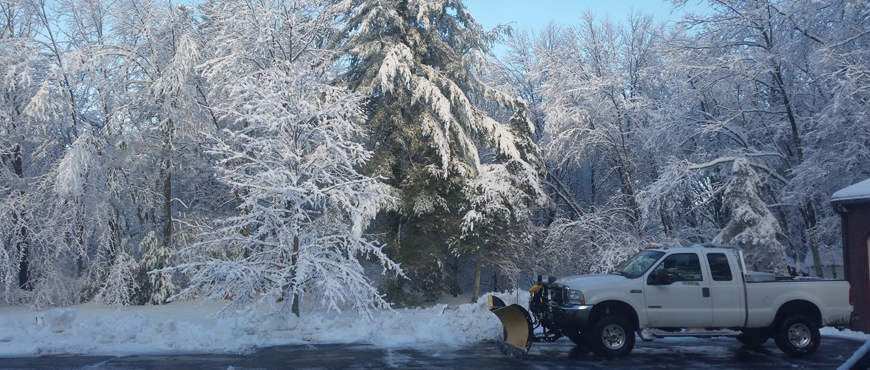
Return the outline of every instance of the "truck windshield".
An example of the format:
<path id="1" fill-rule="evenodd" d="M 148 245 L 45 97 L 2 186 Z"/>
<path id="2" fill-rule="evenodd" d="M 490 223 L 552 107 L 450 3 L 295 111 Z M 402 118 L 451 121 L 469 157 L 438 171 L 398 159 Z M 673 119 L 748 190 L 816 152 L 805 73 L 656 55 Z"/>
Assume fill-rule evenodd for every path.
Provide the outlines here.
<path id="1" fill-rule="evenodd" d="M 640 252 L 628 260 L 622 263 L 615 268 L 615 273 L 625 276 L 628 278 L 632 279 L 640 277 L 658 260 L 666 253 L 660 251 L 646 250 Z"/>

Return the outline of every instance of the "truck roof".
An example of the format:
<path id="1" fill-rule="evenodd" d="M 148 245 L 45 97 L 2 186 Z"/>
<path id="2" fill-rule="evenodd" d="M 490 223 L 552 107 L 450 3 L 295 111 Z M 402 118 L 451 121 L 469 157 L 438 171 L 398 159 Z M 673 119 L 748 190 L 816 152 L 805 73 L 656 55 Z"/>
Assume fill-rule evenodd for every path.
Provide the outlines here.
<path id="1" fill-rule="evenodd" d="M 678 247 L 656 246 L 650 246 L 644 247 L 644 250 L 662 250 L 683 249 L 683 250 L 687 249 L 710 248 L 729 249 L 738 251 L 742 251 L 740 247 L 736 245 L 719 245 L 707 243 L 700 244 L 694 244 L 688 247 Z"/>

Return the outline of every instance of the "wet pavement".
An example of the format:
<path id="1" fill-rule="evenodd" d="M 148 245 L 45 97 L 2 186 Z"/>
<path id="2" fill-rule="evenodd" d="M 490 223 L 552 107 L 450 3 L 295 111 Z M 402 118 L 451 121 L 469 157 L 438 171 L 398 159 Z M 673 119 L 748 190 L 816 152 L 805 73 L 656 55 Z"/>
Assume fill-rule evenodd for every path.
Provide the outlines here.
<path id="1" fill-rule="evenodd" d="M 791 358 L 779 351 L 771 339 L 759 350 L 749 350 L 732 338 L 692 339 L 665 338 L 650 342 L 638 341 L 632 353 L 625 358 L 610 360 L 601 358 L 562 339 L 552 343 L 535 343 L 522 362 L 502 355 L 493 342 L 460 347 L 445 347 L 421 346 L 402 348 L 388 348 L 358 344 L 315 344 L 272 347 L 245 354 L 158 355 L 116 357 L 94 356 L 20 358 L 0 358 L 0 369 L 168 369 L 218 369 L 222 370 L 275 369 L 555 369 L 810 369 L 835 369 L 849 358 L 864 343 L 848 339 L 823 337 L 818 352 L 806 358 Z"/>

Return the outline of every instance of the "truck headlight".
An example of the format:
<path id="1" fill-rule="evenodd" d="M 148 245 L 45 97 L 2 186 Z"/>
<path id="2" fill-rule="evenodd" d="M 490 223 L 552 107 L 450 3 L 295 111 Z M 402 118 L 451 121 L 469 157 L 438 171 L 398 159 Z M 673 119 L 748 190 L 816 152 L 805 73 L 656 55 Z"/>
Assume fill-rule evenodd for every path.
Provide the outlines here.
<path id="1" fill-rule="evenodd" d="M 578 305 L 585 305 L 585 300 L 584 296 L 582 292 L 578 290 L 568 290 L 568 302 L 569 304 Z"/>

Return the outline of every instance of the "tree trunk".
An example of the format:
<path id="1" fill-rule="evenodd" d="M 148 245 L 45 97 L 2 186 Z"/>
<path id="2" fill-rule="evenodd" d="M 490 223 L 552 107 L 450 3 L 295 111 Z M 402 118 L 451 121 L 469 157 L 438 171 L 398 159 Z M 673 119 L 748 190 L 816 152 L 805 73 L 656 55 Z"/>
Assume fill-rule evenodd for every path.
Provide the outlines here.
<path id="1" fill-rule="evenodd" d="M 20 289 L 28 290 L 32 290 L 32 285 L 29 280 L 29 250 L 26 243 L 27 229 L 22 226 L 20 232 L 18 243 L 18 250 L 20 258 L 19 267 L 19 285 Z"/>
<path id="2" fill-rule="evenodd" d="M 453 269 L 453 297 L 458 297 L 459 293 L 459 259 L 457 256 L 454 260 Z"/>
<path id="3" fill-rule="evenodd" d="M 171 164 L 172 138 L 174 134 L 174 125 L 173 120 L 169 119 L 166 124 L 163 134 L 163 168 L 165 175 L 165 179 L 163 185 L 164 209 L 163 208 L 164 220 L 162 246 L 164 248 L 169 248 L 172 235 L 172 193 Z"/>
<path id="4" fill-rule="evenodd" d="M 164 220 L 163 231 L 162 248 L 168 248 L 171 241 L 172 231 L 172 195 L 171 172 L 167 172 L 166 178 L 164 182 L 163 190 L 164 202 Z"/>
<path id="5" fill-rule="evenodd" d="M 27 236 L 27 229 L 22 224 L 19 229 L 19 233 L 16 244 L 19 255 L 19 288 L 27 290 L 33 290 L 29 280 L 29 249 L 26 242 Z M 23 162 L 20 144 L 14 146 L 11 160 L 15 174 L 20 179 L 24 177 L 23 172 Z M 13 212 L 13 224 L 17 226 L 24 223 L 24 216 L 17 212 Z M 23 190 L 18 191 L 19 197 L 24 195 Z"/>
<path id="6" fill-rule="evenodd" d="M 471 303 L 476 303 L 479 297 L 479 293 L 480 281 L 482 266 L 482 258 L 483 254 L 482 251 L 479 251 L 478 254 L 475 277 L 474 286 L 471 301 Z"/>
<path id="7" fill-rule="evenodd" d="M 109 265 L 112 266 L 114 265 L 118 252 L 120 248 L 120 238 L 116 237 L 119 233 L 119 228 L 116 222 L 114 215 L 110 213 L 108 222 L 108 226 L 111 234 L 110 241 L 110 247 L 108 259 Z"/>
<path id="8" fill-rule="evenodd" d="M 291 286 L 294 290 L 293 297 L 293 301 L 291 307 L 291 312 L 300 318 L 299 299 L 299 295 L 297 291 L 295 282 L 296 278 L 297 256 L 299 249 L 299 240 L 298 236 L 294 236 L 293 245 L 293 253 L 291 257 L 291 264 L 292 268 L 291 279 Z"/>
<path id="9" fill-rule="evenodd" d="M 498 273 L 495 271 L 493 271 L 492 276 L 493 286 L 492 291 L 495 292 L 500 290 L 498 278 Z"/>
<path id="10" fill-rule="evenodd" d="M 813 258 L 815 271 L 818 277 L 824 277 L 824 273 L 821 264 L 819 252 L 816 242 L 816 238 L 813 234 L 816 225 L 815 212 L 813 205 L 810 201 L 805 204 L 805 212 L 804 212 L 807 228 L 807 234 L 811 253 Z"/>
<path id="11" fill-rule="evenodd" d="M 596 205 L 596 179 L 595 168 L 594 164 L 590 162 L 589 166 L 590 168 L 589 188 L 590 194 L 590 203 L 589 211 L 594 212 Z"/>
<path id="12" fill-rule="evenodd" d="M 790 126 L 792 137 L 792 144 L 795 148 L 795 153 L 799 164 L 803 163 L 803 155 L 802 140 L 798 126 L 796 116 L 791 106 L 790 97 L 786 90 L 781 68 L 778 65 L 773 73 L 772 71 L 772 77 L 775 82 L 777 87 L 782 95 L 782 100 Z M 803 216 L 804 215 L 809 245 L 810 250 L 812 254 L 816 272 L 818 277 L 824 277 L 823 269 L 820 262 L 820 258 L 813 231 L 817 225 L 816 217 L 814 207 L 810 200 L 804 204 Z"/>

